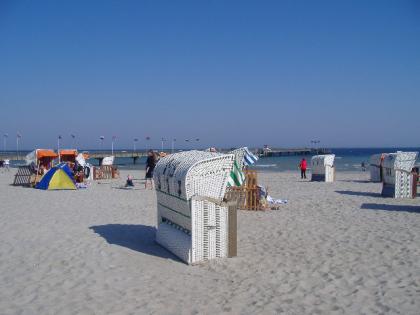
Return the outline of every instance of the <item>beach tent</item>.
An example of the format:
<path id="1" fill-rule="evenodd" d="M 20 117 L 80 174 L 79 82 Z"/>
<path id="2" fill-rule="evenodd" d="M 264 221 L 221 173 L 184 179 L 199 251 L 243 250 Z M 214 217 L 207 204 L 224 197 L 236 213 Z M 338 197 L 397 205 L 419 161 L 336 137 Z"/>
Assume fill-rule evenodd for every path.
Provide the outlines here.
<path id="1" fill-rule="evenodd" d="M 383 174 L 383 161 L 386 155 L 388 154 L 384 153 L 379 153 L 381 154 L 375 154 L 370 157 L 370 166 L 369 164 L 371 180 L 373 182 L 382 182 Z"/>
<path id="2" fill-rule="evenodd" d="M 74 163 L 77 155 L 78 155 L 78 153 L 76 149 L 63 149 L 59 151 L 60 161 L 61 162 L 70 162 Z"/>
<path id="3" fill-rule="evenodd" d="M 41 178 L 40 182 L 36 184 L 35 188 L 45 190 L 76 190 L 77 188 L 73 176 L 72 172 L 66 163 L 62 163 L 52 168 Z"/>
<path id="4" fill-rule="evenodd" d="M 405 152 L 397 151 L 399 152 L 389 154 L 384 158 L 383 165 L 383 179 L 382 196 L 396 198 L 416 198 L 413 195 L 413 185 L 417 184 L 414 183 L 412 170 L 416 161 L 419 152 Z"/>
<path id="5" fill-rule="evenodd" d="M 335 174 L 334 162 L 335 156 L 334 154 L 329 154 L 327 155 L 317 155 L 312 157 L 311 162 L 311 172 L 312 174 L 311 181 L 318 181 L 333 182 Z"/>
<path id="6" fill-rule="evenodd" d="M 223 201 L 226 190 L 230 172 L 233 166 L 234 160 L 234 154 L 222 154 L 198 151 L 189 151 L 168 155 L 160 159 L 154 171 L 154 180 L 157 197 L 157 212 L 158 224 L 155 241 L 170 251 L 187 263 L 192 264 L 221 257 L 231 257 L 236 255 L 236 203 L 232 205 Z"/>

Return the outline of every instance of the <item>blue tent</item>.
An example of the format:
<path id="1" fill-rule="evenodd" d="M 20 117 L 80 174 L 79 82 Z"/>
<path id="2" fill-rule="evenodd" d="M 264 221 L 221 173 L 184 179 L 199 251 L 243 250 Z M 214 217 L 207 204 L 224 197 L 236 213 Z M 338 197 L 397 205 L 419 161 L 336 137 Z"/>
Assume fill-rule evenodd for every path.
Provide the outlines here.
<path id="1" fill-rule="evenodd" d="M 62 163 L 50 169 L 42 178 L 40 182 L 36 184 L 35 188 L 45 190 L 73 190 L 77 189 L 76 184 L 73 178 L 73 174 L 71 170 L 67 164 Z"/>

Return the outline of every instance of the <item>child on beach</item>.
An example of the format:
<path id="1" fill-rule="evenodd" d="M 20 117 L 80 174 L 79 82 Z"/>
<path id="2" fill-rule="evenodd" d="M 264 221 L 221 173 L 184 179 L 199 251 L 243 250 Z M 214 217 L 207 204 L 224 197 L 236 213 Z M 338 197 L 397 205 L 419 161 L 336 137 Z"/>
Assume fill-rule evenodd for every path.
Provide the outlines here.
<path id="1" fill-rule="evenodd" d="M 133 179 L 131 175 L 128 175 L 127 178 L 125 187 L 134 187 Z"/>
<path id="2" fill-rule="evenodd" d="M 301 171 L 301 179 L 306 179 L 306 172 L 307 166 L 307 162 L 305 158 L 303 158 L 300 163 L 299 166 L 299 167 Z"/>

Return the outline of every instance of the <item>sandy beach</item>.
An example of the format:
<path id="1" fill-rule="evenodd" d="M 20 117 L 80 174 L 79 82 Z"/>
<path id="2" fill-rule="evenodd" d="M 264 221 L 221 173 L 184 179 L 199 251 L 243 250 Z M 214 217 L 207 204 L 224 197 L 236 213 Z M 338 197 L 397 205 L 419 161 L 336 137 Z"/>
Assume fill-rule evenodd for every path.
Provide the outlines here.
<path id="1" fill-rule="evenodd" d="M 420 307 L 420 200 L 395 200 L 382 198 L 380 194 L 381 184 L 368 182 L 368 173 L 339 172 L 335 183 L 301 182 L 296 172 L 259 173 L 259 182 L 269 187 L 269 194 L 276 198 L 288 199 L 290 203 L 273 212 L 238 212 L 238 258 L 223 259 L 196 266 L 187 266 L 154 242 L 156 219 L 156 203 L 154 190 L 144 191 L 141 171 L 132 172 L 137 186 L 134 190 L 120 189 L 128 173 L 122 171 L 121 180 L 93 182 L 88 189 L 76 191 L 45 191 L 11 186 L 15 170 L 0 173 L 0 314 L 216 314 L 225 312 L 235 314 L 418 314 Z"/>

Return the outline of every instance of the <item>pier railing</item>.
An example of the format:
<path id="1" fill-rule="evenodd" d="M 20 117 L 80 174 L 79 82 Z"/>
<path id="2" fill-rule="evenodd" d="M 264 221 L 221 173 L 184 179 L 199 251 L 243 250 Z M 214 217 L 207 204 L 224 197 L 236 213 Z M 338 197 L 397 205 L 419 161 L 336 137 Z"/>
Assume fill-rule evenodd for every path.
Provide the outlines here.
<path id="1" fill-rule="evenodd" d="M 260 149 L 257 154 L 261 157 L 269 157 L 286 156 L 307 155 L 327 154 L 331 153 L 331 150 L 326 148 L 284 148 L 280 149 L 269 149 L 271 150 L 264 149 Z"/>
<path id="2" fill-rule="evenodd" d="M 98 160 L 100 163 L 105 157 L 113 155 L 114 157 L 119 158 L 132 158 L 134 165 L 138 159 L 147 155 L 147 153 L 143 151 L 114 151 L 112 155 L 112 152 L 113 151 L 94 151 L 89 153 L 89 158 Z M 0 160 L 9 160 L 11 161 L 24 160 L 27 152 L 14 153 L 10 152 L 0 152 Z"/>

